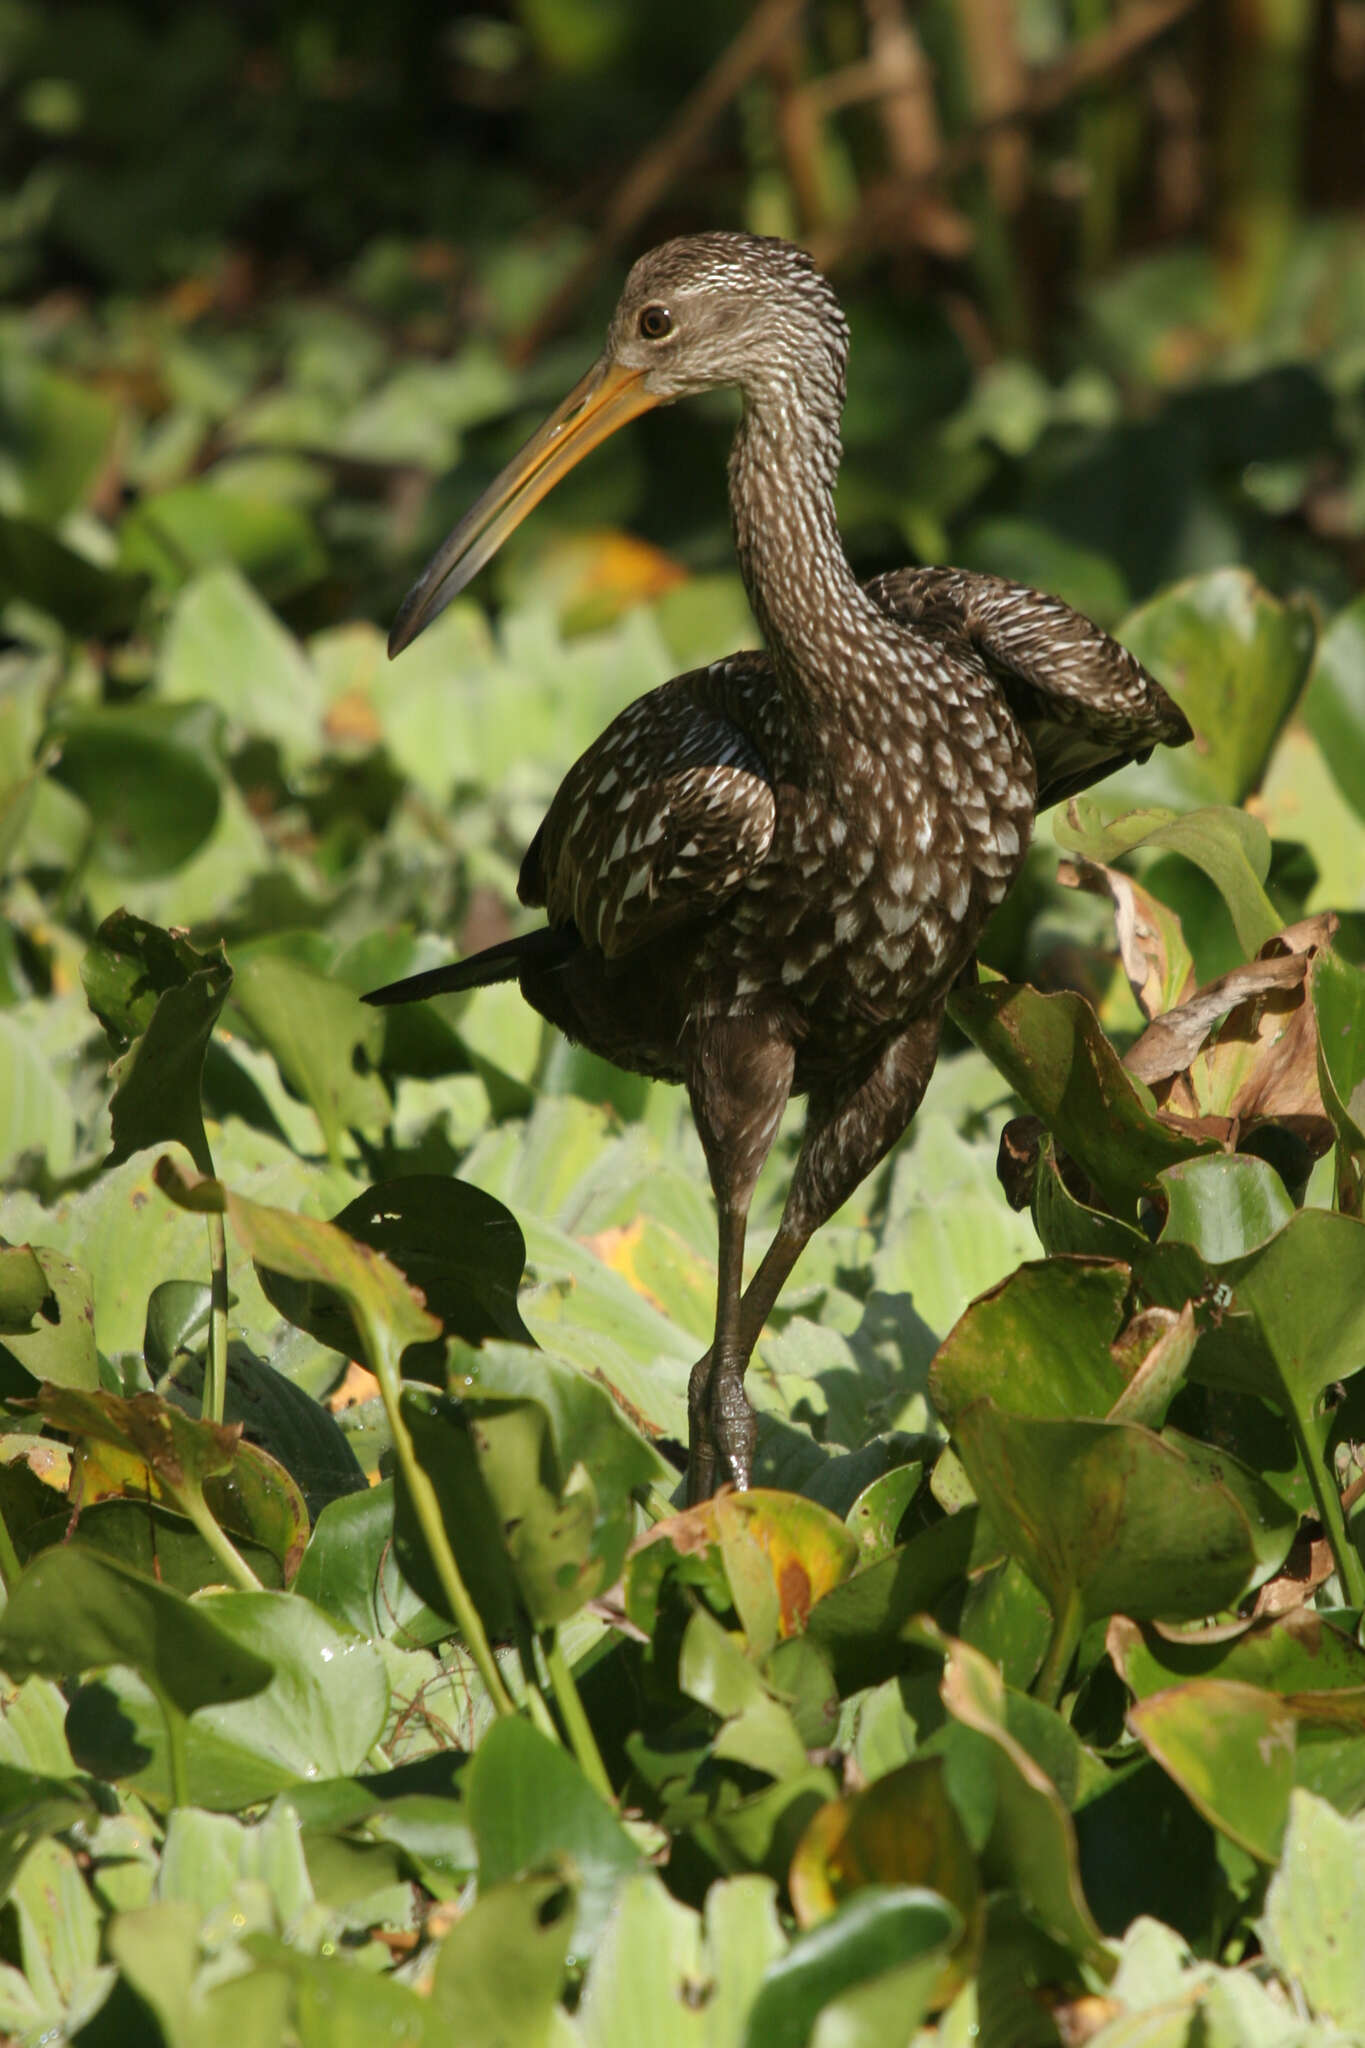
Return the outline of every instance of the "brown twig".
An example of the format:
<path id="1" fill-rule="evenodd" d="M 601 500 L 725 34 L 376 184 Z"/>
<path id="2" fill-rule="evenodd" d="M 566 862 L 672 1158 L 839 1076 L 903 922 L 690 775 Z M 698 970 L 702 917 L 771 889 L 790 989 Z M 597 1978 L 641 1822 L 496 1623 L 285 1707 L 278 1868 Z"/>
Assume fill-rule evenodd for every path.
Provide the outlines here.
<path id="1" fill-rule="evenodd" d="M 803 9 L 804 0 L 759 0 L 737 35 L 679 109 L 670 126 L 632 165 L 616 188 L 594 242 L 512 348 L 515 360 L 528 359 L 561 323 L 612 254 L 650 212 L 684 168 L 712 125 L 793 28 Z"/>

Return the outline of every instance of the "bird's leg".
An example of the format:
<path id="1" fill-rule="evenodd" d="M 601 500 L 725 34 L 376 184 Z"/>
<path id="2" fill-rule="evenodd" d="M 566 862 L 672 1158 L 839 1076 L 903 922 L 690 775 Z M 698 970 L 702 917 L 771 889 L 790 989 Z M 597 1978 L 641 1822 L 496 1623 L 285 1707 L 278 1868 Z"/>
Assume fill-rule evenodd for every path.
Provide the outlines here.
<path id="1" fill-rule="evenodd" d="M 893 1039 L 871 1069 L 845 1088 L 812 1090 L 804 1136 L 781 1219 L 772 1242 L 739 1303 L 734 1355 L 742 1361 L 736 1390 L 749 1417 L 749 1441 L 752 1445 L 752 1413 L 742 1392 L 742 1375 L 783 1286 L 813 1233 L 836 1212 L 899 1139 L 916 1112 L 936 1061 L 942 1020 L 941 1005 Z M 689 1501 L 706 1498 L 714 1481 L 715 1445 L 698 1429 L 697 1408 L 692 1404 L 692 1456 L 689 1466 Z M 706 1387 L 710 1355 L 694 1370 L 693 1388 Z M 747 1485 L 753 1456 L 750 1449 L 742 1482 Z M 711 1461 L 704 1469 L 700 1453 L 705 1444 Z M 738 1239 L 742 1256 L 743 1223 Z M 713 1385 L 711 1404 L 714 1413 L 716 1397 Z"/>
<path id="2" fill-rule="evenodd" d="M 742 1306 L 743 1255 L 748 1212 L 756 1180 L 769 1151 L 789 1094 L 795 1066 L 792 1046 L 759 1018 L 708 1019 L 697 1033 L 689 1061 L 688 1087 L 695 1119 L 707 1161 L 718 1210 L 718 1284 L 715 1332 L 711 1348 L 694 1369 L 689 1384 L 689 1504 L 709 1498 L 718 1481 L 730 1480 L 742 1489 L 749 1485 L 755 1434 L 754 1419 L 742 1385 L 753 1339 L 746 1340 Z"/>

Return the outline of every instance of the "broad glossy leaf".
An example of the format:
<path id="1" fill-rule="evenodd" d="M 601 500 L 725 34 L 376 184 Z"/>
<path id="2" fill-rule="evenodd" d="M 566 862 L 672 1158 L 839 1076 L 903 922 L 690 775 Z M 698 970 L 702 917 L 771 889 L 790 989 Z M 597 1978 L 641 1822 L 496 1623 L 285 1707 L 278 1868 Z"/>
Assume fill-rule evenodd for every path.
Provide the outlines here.
<path id="1" fill-rule="evenodd" d="M 1292 1218 L 1295 1209 L 1277 1172 L 1262 1159 L 1236 1154 L 1195 1159 L 1165 1170 L 1159 1178 L 1167 1199 L 1167 1218 L 1162 1230 L 1163 1241 L 1188 1243 L 1210 1264 L 1221 1264 L 1256 1248 Z"/>
<path id="2" fill-rule="evenodd" d="M 920 1459 L 897 1465 L 862 1489 L 845 1517 L 845 1525 L 853 1532 L 858 1544 L 860 1569 L 893 1553 L 901 1521 L 923 1478 L 924 1466 Z"/>
<path id="3" fill-rule="evenodd" d="M 1279 1853 L 1294 1783 L 1297 1719 L 1290 1705 L 1274 1693 L 1241 1682 L 1214 1678 L 1198 1678 L 1149 1695 L 1130 1710 L 1129 1723 L 1139 1739 L 1209 1821 L 1259 1860 L 1273 1864 Z"/>
<path id="4" fill-rule="evenodd" d="M 920 1886 L 871 1887 L 854 1895 L 831 1917 L 796 1939 L 785 1957 L 769 1965 L 750 2010 L 743 2038 L 744 2048 L 804 2048 L 822 2010 L 839 1996 L 894 1970 L 898 1973 L 897 2005 L 909 2029 L 926 2011 L 950 1950 L 961 1933 L 961 1918 L 944 1899 Z"/>
<path id="5" fill-rule="evenodd" d="M 1270 1882 L 1259 1930 L 1269 1960 L 1304 1996 L 1315 2014 L 1351 2031 L 1359 2028 L 1365 2007 L 1365 1820 L 1343 1818 L 1309 1793 L 1297 1790 L 1292 1796 L 1280 1864 Z"/>
<path id="6" fill-rule="evenodd" d="M 458 1337 L 473 1345 L 495 1335 L 530 1342 L 516 1302 L 525 1261 L 525 1241 L 517 1221 L 502 1204 L 469 1183 L 438 1175 L 414 1175 L 380 1182 L 342 1209 L 332 1221 L 351 1237 L 385 1255 L 423 1295 L 428 1312 L 440 1319 L 443 1338 Z M 290 1321 L 311 1331 L 322 1342 L 350 1357 L 360 1342 L 350 1316 L 335 1292 L 303 1285 L 266 1271 L 261 1276 L 267 1295 Z M 439 1338 L 406 1359 L 407 1375 L 444 1384 L 446 1347 Z"/>
<path id="7" fill-rule="evenodd" d="M 1026 987 L 994 982 L 953 994 L 950 1012 L 1123 1219 L 1133 1219 L 1140 1199 L 1164 1168 L 1212 1149 L 1212 1141 L 1189 1138 L 1158 1121 L 1146 1091 L 1127 1074 L 1087 1001 L 1070 991 L 1045 995 Z"/>
<path id="8" fill-rule="evenodd" d="M 1056 821 L 1054 831 L 1059 844 L 1094 860 L 1107 861 L 1143 847 L 1178 852 L 1206 873 L 1225 900 L 1246 956 L 1251 957 L 1283 924 L 1262 888 L 1269 867 L 1270 843 L 1265 827 L 1245 811 L 1228 807 L 1201 809 L 1180 815 L 1163 810 L 1140 810 L 1106 820 L 1095 801 L 1079 797 L 1068 806 L 1065 817 Z"/>
<path id="9" fill-rule="evenodd" d="M 933 1610 L 947 1594 L 957 1591 L 970 1568 L 1000 1556 L 1000 1545 L 993 1532 L 985 1529 L 975 1508 L 968 1507 L 931 1525 L 885 1559 L 858 1572 L 823 1597 L 811 1610 L 806 1635 L 825 1652 L 845 1697 L 902 1669 L 910 1656 L 901 1632 L 917 1615 Z"/>
<path id="10" fill-rule="evenodd" d="M 972 1305 L 944 1340 L 930 1372 L 930 1387 L 937 1411 L 951 1430 L 971 1403 L 987 1395 L 1005 1412 L 1026 1416 L 1097 1417 L 1107 1415 L 1126 1385 L 1111 1349 L 1118 1336 L 1132 1276 L 1127 1267 L 1116 1262 L 1064 1257 L 1026 1264 Z"/>
<path id="11" fill-rule="evenodd" d="M 0 1625 L 0 1661 L 11 1674 L 68 1677 L 111 1664 L 125 1664 L 140 1672 L 185 1715 L 218 1701 L 242 1701 L 261 1691 L 272 1678 L 272 1664 L 220 1624 L 211 1608 L 189 1602 L 147 1579 L 75 1547 L 45 1551 L 28 1566 L 13 1589 Z"/>
<path id="12" fill-rule="evenodd" d="M 1044 1927 L 1104 1979 L 1112 1974 L 1113 1964 L 1081 1890 L 1075 1834 L 1067 1808 L 1054 1783 L 1009 1730 L 1004 1682 L 997 1671 L 977 1652 L 960 1642 L 948 1644 L 942 1686 L 943 1703 L 956 1721 L 988 1740 L 994 1781 L 994 1815 L 984 1856 L 987 1880 L 1009 1881 Z"/>
<path id="13" fill-rule="evenodd" d="M 551 2022 L 563 1982 L 572 1926 L 573 1892 L 560 1878 L 530 1878 L 485 1889 L 439 1944 L 430 1994 L 432 2017 L 449 2040 L 470 2048 L 548 2048 Z"/>
<path id="14" fill-rule="evenodd" d="M 353 1240 L 334 1225 L 285 1212 L 231 1193 L 222 1183 L 184 1170 L 169 1154 L 157 1163 L 156 1184 L 179 1206 L 200 1213 L 225 1213 L 244 1249 L 260 1264 L 302 1281 L 320 1281 L 344 1294 L 365 1340 L 370 1364 L 379 1372 L 392 1371 L 396 1380 L 401 1354 L 407 1345 L 437 1336 L 440 1324 L 427 1313 L 398 1270 L 379 1254 Z"/>
<path id="15" fill-rule="evenodd" d="M 95 858 L 112 875 L 128 881 L 167 874 L 182 866 L 208 839 L 218 816 L 220 801 L 221 716 L 212 706 L 199 702 L 180 705 L 149 702 L 116 707 L 86 706 L 66 711 L 57 728 L 62 750 L 53 775 L 86 804 L 93 820 Z"/>
<path id="16" fill-rule="evenodd" d="M 202 1171 L 212 1169 L 201 1104 L 204 1057 L 233 978 L 220 946 L 215 954 L 202 954 L 186 940 L 121 911 L 103 921 L 82 963 L 82 977 L 91 1007 L 104 1024 L 120 1053 L 112 1069 L 115 1086 L 111 1107 L 113 1146 L 109 1162 L 119 1163 L 147 1145 L 182 1142 Z"/>
<path id="17" fill-rule="evenodd" d="M 530 1526 L 522 1547 L 529 1556 L 529 1587 L 517 1567 L 521 1558 L 512 1556 L 512 1543 L 485 1478 L 469 1417 L 459 1404 L 427 1390 L 408 1387 L 402 1394 L 402 1410 L 417 1460 L 434 1489 L 450 1550 L 486 1630 L 495 1639 L 508 1639 L 517 1624 L 519 1588 L 536 1620 L 541 1596 L 560 1592 L 554 1576 L 561 1566 L 569 1579 L 567 1612 L 575 1612 L 588 1537 L 581 1518 L 570 1513 L 556 1526 L 554 1497 L 539 1482 L 539 1434 L 533 1418 L 526 1415 L 523 1511 L 530 1510 Z M 432 1610 L 454 1625 L 440 1571 L 433 1559 L 401 1466 L 396 1477 L 392 1527 L 393 1550 L 407 1585 Z M 552 1613 L 539 1622 L 544 1627 L 559 1616 Z"/>
<path id="18" fill-rule="evenodd" d="M 0 1761 L 0 1901 L 6 1897 L 33 1844 L 49 1835 L 59 1834 L 81 1822 L 94 1824 L 98 1812 L 84 1785 L 78 1780 L 47 1777 Z"/>
<path id="19" fill-rule="evenodd" d="M 352 1127 L 374 1135 L 389 1118 L 388 1098 L 376 1071 L 384 1023 L 375 1011 L 365 1009 L 349 989 L 283 954 L 260 949 L 239 964 L 231 998 L 255 1036 L 272 1053 L 286 1081 L 315 1109 L 330 1156 L 338 1158 L 346 1131 Z"/>
<path id="20" fill-rule="evenodd" d="M 0 436 L 4 452 L 0 464 L 0 495 L 8 506 L 19 505 L 35 519 L 54 525 L 81 503 L 106 457 L 119 422 L 119 407 L 108 392 L 49 366 L 37 353 L 7 346 L 0 372 Z"/>
<path id="21" fill-rule="evenodd" d="M 1315 737 L 1336 780 L 1359 817 L 1365 818 L 1365 598 L 1358 598 L 1335 616 L 1322 636 L 1302 706 L 1302 717 Z"/>
<path id="22" fill-rule="evenodd" d="M 1245 570 L 1230 567 L 1188 580 L 1156 596 L 1122 622 L 1121 638 L 1173 694 L 1195 728 L 1196 740 L 1187 748 L 1161 753 L 1139 771 L 1141 787 L 1183 803 L 1239 804 L 1259 784 L 1279 733 L 1302 691 L 1314 652 L 1315 622 L 1307 602 L 1281 602 L 1259 587 Z"/>
<path id="23" fill-rule="evenodd" d="M 0 1252 L 0 1273 L 8 1270 L 11 1276 L 5 1309 L 4 1334 L 0 1338 L 0 1364 L 12 1360 L 36 1381 L 49 1380 L 63 1386 L 93 1388 L 100 1382 L 94 1332 L 92 1287 L 88 1272 L 62 1253 L 42 1245 L 35 1247 L 13 1247 Z M 32 1299 L 35 1272 L 41 1292 L 26 1322 L 22 1312 Z"/>
<path id="24" fill-rule="evenodd" d="M 1076 1602 L 1091 1620 L 1115 1612 L 1172 1619 L 1197 1618 L 1231 1603 L 1281 1561 L 1293 1537 L 1297 1519 L 1265 1488 L 1256 1488 L 1258 1514 L 1250 1513 L 1232 1487 L 1205 1469 L 1201 1446 L 1179 1446 L 1131 1423 L 1024 1417 L 1007 1413 L 985 1398 L 965 1410 L 956 1423 L 956 1441 L 978 1496 L 989 1501 L 992 1521 L 1006 1545 L 1045 1593 L 1059 1620 Z"/>
<path id="25" fill-rule="evenodd" d="M 446 1633 L 449 1625 L 437 1618 L 411 1590 L 394 1559 L 395 1535 L 394 1482 L 389 1478 L 329 1503 L 318 1516 L 293 1589 L 342 1625 L 367 1638 L 427 1641 Z"/>
<path id="26" fill-rule="evenodd" d="M 221 1425 L 189 1416 L 157 1394 L 144 1393 L 127 1400 L 104 1392 L 44 1385 L 36 1400 L 45 1419 L 73 1439 L 85 1477 L 81 1497 L 96 1500 L 119 1494 L 163 1499 L 198 1523 L 205 1509 L 224 1527 L 254 1540 L 275 1555 L 287 1584 L 297 1570 L 308 1536 L 308 1517 L 299 1489 L 287 1471 L 265 1452 L 243 1440 L 241 1425 Z M 90 1456 L 86 1447 L 93 1442 L 103 1450 Z"/>
<path id="27" fill-rule="evenodd" d="M 589 1954 L 601 1938 L 613 1901 L 626 1877 L 640 1867 L 640 1853 L 614 1814 L 591 1787 L 567 1752 L 521 1719 L 501 1719 L 485 1735 L 463 1780 L 469 1822 L 478 1845 L 480 1889 L 558 1867 L 575 1878 L 578 1888 L 572 1948 L 577 1957 Z"/>

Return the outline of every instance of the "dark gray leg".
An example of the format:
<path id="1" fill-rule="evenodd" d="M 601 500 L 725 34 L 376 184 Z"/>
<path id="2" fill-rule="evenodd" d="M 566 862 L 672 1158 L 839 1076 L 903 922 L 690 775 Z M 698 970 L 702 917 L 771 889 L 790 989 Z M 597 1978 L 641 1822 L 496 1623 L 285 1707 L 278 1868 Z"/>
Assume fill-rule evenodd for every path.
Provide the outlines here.
<path id="1" fill-rule="evenodd" d="M 693 1370 L 689 1384 L 689 1504 L 711 1497 L 719 1480 L 747 1487 L 753 1456 L 754 1419 L 742 1386 L 752 1342 L 744 1344 L 741 1308 L 745 1231 L 754 1185 L 769 1151 L 789 1095 L 794 1069 L 794 1049 L 757 1018 L 710 1020 L 699 1028 L 689 1063 L 688 1093 L 707 1162 L 718 1211 L 718 1290 L 713 1346 Z"/>
<path id="2" fill-rule="evenodd" d="M 920 1104 L 937 1057 L 942 1019 L 941 1005 L 890 1043 L 873 1069 L 843 1091 L 836 1087 L 812 1090 L 802 1144 L 779 1227 L 750 1284 L 734 1305 L 733 1338 L 727 1324 L 726 1357 L 735 1362 L 723 1378 L 713 1370 L 716 1347 L 694 1369 L 689 1391 L 692 1454 L 689 1464 L 688 1502 L 708 1498 L 716 1483 L 717 1452 L 722 1456 L 719 1477 L 746 1488 L 751 1480 L 754 1423 L 742 1382 L 752 1352 L 782 1288 L 811 1236 L 836 1212 L 900 1138 Z M 721 1211 L 721 1306 L 717 1324 L 717 1345 L 727 1301 L 727 1242 L 742 1264 L 747 1195 L 735 1240 Z M 723 1425 L 718 1407 L 723 1398 L 728 1410 Z M 742 1403 L 743 1422 L 729 1420 Z M 721 1446 L 734 1442 L 735 1457 Z"/>

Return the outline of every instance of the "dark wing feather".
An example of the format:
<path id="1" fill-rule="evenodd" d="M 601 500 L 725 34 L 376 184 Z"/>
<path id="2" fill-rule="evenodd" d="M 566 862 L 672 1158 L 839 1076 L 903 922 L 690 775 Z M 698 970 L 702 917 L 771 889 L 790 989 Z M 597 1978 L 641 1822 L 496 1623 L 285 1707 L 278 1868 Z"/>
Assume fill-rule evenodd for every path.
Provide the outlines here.
<path id="1" fill-rule="evenodd" d="M 574 924 L 586 943 L 617 959 L 684 922 L 708 915 L 727 900 L 770 849 L 776 813 L 775 795 L 763 761 L 750 738 L 707 699 L 708 670 L 676 678 L 627 707 L 569 771 L 523 863 L 517 890 L 524 904 L 545 906 L 552 926 Z M 732 661 L 762 663 L 765 657 L 740 655 Z"/>
<path id="2" fill-rule="evenodd" d="M 997 577 L 955 569 L 933 567 L 892 572 L 868 584 L 869 594 L 896 618 L 947 644 L 966 641 L 985 663 L 1026 733 L 1037 767 L 1039 812 L 1081 791 L 1128 762 L 1146 760 L 1155 744 L 1181 745 L 1193 736 L 1188 721 L 1164 690 L 1126 649 L 1060 600 Z"/>

